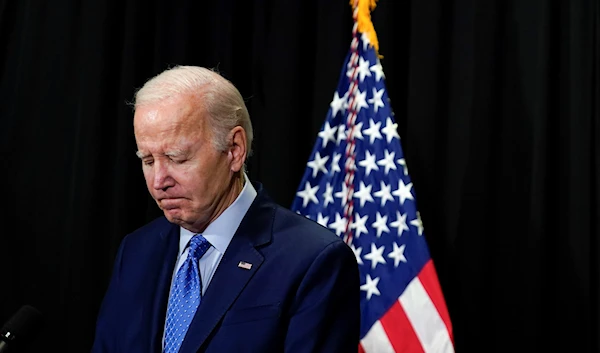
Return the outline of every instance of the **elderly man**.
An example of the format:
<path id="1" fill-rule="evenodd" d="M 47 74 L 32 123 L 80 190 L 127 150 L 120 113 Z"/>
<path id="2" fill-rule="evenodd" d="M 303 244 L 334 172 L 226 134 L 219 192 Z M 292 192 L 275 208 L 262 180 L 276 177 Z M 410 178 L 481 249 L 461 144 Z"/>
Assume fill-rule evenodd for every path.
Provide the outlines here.
<path id="1" fill-rule="evenodd" d="M 270 200 L 260 183 L 249 181 L 245 173 L 245 162 L 252 145 L 252 126 L 242 96 L 230 82 L 215 72 L 206 68 L 179 66 L 165 71 L 147 82 L 135 95 L 134 132 L 147 188 L 164 215 L 123 238 L 115 263 L 113 274 L 99 313 L 92 353 L 203 352 L 356 352 L 359 344 L 360 310 L 358 266 L 352 250 L 333 233 L 316 223 L 279 206 Z"/>

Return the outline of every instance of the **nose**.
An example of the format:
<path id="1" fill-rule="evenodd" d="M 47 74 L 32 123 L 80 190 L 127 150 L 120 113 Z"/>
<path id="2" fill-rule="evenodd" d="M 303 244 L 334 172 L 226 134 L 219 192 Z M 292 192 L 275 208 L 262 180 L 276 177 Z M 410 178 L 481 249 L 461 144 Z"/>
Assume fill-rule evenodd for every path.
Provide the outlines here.
<path id="1" fill-rule="evenodd" d="M 153 168 L 154 175 L 153 176 L 153 188 L 156 190 L 161 190 L 165 191 L 169 188 L 175 185 L 175 181 L 170 174 L 169 169 L 167 164 L 160 161 L 155 161 Z"/>

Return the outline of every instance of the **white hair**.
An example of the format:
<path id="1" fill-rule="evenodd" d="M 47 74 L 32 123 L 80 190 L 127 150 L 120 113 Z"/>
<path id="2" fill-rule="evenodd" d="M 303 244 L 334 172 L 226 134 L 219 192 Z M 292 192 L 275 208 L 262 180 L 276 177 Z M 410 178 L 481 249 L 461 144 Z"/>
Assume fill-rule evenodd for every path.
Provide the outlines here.
<path id="1" fill-rule="evenodd" d="M 154 104 L 176 97 L 188 94 L 193 94 L 207 114 L 208 123 L 213 137 L 212 142 L 217 151 L 226 151 L 228 147 L 227 138 L 230 130 L 239 125 L 246 131 L 246 148 L 247 156 L 251 155 L 251 149 L 253 137 L 253 130 L 246 105 L 238 89 L 228 80 L 212 69 L 192 66 L 176 66 L 164 71 L 146 82 L 136 93 L 134 97 L 134 110 L 143 105 Z"/>

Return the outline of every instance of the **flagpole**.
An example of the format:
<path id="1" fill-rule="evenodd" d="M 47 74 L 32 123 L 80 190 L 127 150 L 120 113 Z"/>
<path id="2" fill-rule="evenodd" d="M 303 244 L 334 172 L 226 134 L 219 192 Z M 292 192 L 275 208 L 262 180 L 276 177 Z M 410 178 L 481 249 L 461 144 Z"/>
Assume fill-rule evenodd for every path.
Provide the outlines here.
<path id="1" fill-rule="evenodd" d="M 344 206 L 344 217 L 346 221 L 346 228 L 344 234 L 343 239 L 347 244 L 351 244 L 352 240 L 352 232 L 351 227 L 353 219 L 353 211 L 354 201 L 353 203 L 355 160 L 356 160 L 355 149 L 354 127 L 357 114 L 355 108 L 355 95 L 358 88 L 358 60 L 359 56 L 358 49 L 359 42 L 358 33 L 358 17 L 359 11 L 358 0 L 354 0 L 354 5 L 353 15 L 354 23 L 352 32 L 353 36 L 351 44 L 351 53 L 350 63 L 351 73 L 350 86 L 348 92 L 348 110 L 349 112 L 346 124 L 347 128 L 350 132 L 348 136 L 348 141 L 346 149 L 345 178 L 344 182 L 346 186 L 347 193 L 346 202 Z"/>
<path id="2" fill-rule="evenodd" d="M 343 239 L 347 244 L 351 244 L 352 240 L 352 228 L 354 203 L 353 199 L 354 189 L 354 176 L 356 156 L 355 151 L 355 144 L 354 131 L 357 114 L 355 97 L 358 89 L 358 58 L 359 60 L 358 46 L 360 42 L 359 37 L 359 33 L 363 33 L 369 37 L 369 41 L 378 54 L 378 43 L 374 27 L 371 20 L 370 13 L 376 6 L 376 0 L 351 0 L 351 4 L 353 8 L 353 18 L 354 22 L 352 31 L 353 37 L 351 44 L 351 55 L 349 63 L 349 69 L 351 68 L 350 86 L 348 92 L 348 110 L 349 112 L 346 124 L 347 131 L 349 131 L 347 149 L 346 147 L 345 182 L 347 193 L 347 202 L 344 206 L 344 217 L 346 220 L 346 229 L 344 233 Z"/>

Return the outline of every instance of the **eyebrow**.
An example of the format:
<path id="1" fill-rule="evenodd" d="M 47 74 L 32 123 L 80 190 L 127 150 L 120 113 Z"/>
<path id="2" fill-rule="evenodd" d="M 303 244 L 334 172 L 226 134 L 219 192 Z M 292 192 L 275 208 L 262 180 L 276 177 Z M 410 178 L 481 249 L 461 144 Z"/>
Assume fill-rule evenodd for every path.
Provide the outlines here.
<path id="1" fill-rule="evenodd" d="M 164 153 L 165 156 L 174 157 L 185 155 L 187 153 L 183 150 L 178 149 L 174 150 L 171 150 Z"/>
<path id="2" fill-rule="evenodd" d="M 163 154 L 163 155 L 171 157 L 175 157 L 185 155 L 186 153 L 185 151 L 181 150 L 171 150 L 173 151 L 168 151 Z M 136 151 L 136 156 L 141 159 L 145 158 L 150 156 L 152 154 L 142 152 L 140 151 Z"/>

